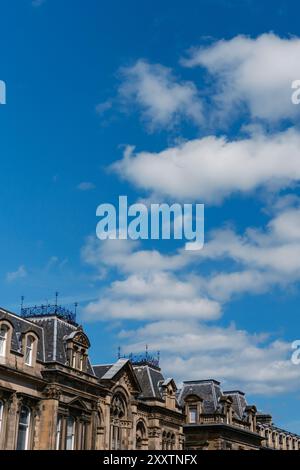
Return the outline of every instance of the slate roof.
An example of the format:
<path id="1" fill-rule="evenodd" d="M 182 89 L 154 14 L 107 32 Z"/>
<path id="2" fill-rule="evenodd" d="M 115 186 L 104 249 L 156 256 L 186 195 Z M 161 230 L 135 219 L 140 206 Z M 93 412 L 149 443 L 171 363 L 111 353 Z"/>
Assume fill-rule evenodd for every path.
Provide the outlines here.
<path id="1" fill-rule="evenodd" d="M 195 395 L 203 400 L 203 412 L 208 414 L 216 412 L 219 402 L 219 400 L 222 395 L 222 391 L 220 386 L 220 382 L 212 379 L 206 379 L 208 380 L 203 380 L 187 381 L 183 382 L 183 385 L 178 396 L 179 405 L 183 406 L 185 397 L 189 395 Z"/>
<path id="2" fill-rule="evenodd" d="M 233 409 L 238 418 L 241 419 L 243 418 L 244 412 L 247 405 L 247 402 L 245 397 L 245 393 L 244 393 L 240 391 L 224 391 L 223 394 L 226 395 L 231 396 L 233 400 Z"/>
<path id="3" fill-rule="evenodd" d="M 67 361 L 64 339 L 76 331 L 78 327 L 54 315 L 28 318 L 25 319 L 4 309 L 0 309 L 0 320 L 5 319 L 13 324 L 12 349 L 19 352 L 21 351 L 21 335 L 28 331 L 32 331 L 36 333 L 39 339 L 38 344 L 37 359 L 44 362 L 57 362 L 66 365 Z M 94 375 L 94 372 L 88 359 L 87 372 Z"/>
<path id="4" fill-rule="evenodd" d="M 102 379 L 102 378 L 105 374 L 112 366 L 112 364 L 105 364 L 103 365 L 93 365 L 93 369 L 95 374 L 98 378 L 98 379 Z"/>
<path id="5" fill-rule="evenodd" d="M 166 385 L 166 382 L 159 368 L 153 366 L 149 364 L 137 365 L 136 366 L 133 362 L 132 366 L 139 385 L 141 390 L 140 398 L 153 398 L 162 399 L 162 384 Z M 129 359 L 121 358 L 116 363 L 112 364 L 107 364 L 93 365 L 93 369 L 97 377 L 102 380 L 108 380 L 113 378 L 124 365 L 128 362 L 130 362 Z M 172 379 L 168 379 L 169 382 Z"/>
<path id="6" fill-rule="evenodd" d="M 118 372 L 122 369 L 124 365 L 128 363 L 130 361 L 127 359 L 118 359 L 118 361 L 111 366 L 105 373 L 102 377 L 103 380 L 109 380 L 113 379 Z"/>
<path id="7" fill-rule="evenodd" d="M 156 398 L 161 399 L 162 397 L 161 390 L 161 386 L 165 381 L 164 377 L 161 372 L 160 369 L 151 367 L 150 365 L 136 365 L 132 364 L 139 383 L 142 391 L 141 398 Z"/>
<path id="8" fill-rule="evenodd" d="M 11 344 L 11 349 L 16 352 L 21 352 L 22 335 L 30 331 L 34 332 L 39 338 L 37 352 L 37 359 L 44 362 L 44 338 L 43 329 L 38 325 L 34 324 L 30 321 L 22 318 L 17 315 L 10 312 L 6 310 L 0 308 L 0 320 L 6 320 L 13 325 L 12 339 Z"/>

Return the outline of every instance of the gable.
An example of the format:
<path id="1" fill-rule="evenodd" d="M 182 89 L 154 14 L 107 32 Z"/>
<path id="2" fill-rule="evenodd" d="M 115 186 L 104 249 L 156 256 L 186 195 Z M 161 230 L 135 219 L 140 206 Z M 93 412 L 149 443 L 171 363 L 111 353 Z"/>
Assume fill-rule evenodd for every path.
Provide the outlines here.
<path id="1" fill-rule="evenodd" d="M 119 359 L 103 376 L 101 380 L 104 380 L 123 383 L 131 394 L 140 393 L 141 389 L 133 368 L 129 360 L 123 359 Z"/>

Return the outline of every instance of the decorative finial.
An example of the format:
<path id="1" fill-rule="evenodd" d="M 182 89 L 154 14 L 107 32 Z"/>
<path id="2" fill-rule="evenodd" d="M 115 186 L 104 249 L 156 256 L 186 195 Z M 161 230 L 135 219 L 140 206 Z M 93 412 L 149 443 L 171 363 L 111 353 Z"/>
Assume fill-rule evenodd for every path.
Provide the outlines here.
<path id="1" fill-rule="evenodd" d="M 55 293 L 55 305 L 57 308 L 58 304 L 58 297 L 59 293 L 57 290 Z"/>
<path id="2" fill-rule="evenodd" d="M 22 294 L 21 299 L 21 313 L 23 308 L 24 302 L 24 297 Z"/>
<path id="3" fill-rule="evenodd" d="M 74 307 L 74 314 L 76 315 L 77 312 L 78 302 L 75 302 L 74 305 L 75 309 Z"/>
<path id="4" fill-rule="evenodd" d="M 146 344 L 145 349 L 145 355 L 147 361 L 148 359 L 148 344 Z"/>
<path id="5" fill-rule="evenodd" d="M 122 347 L 118 346 L 118 353 L 117 356 L 119 360 L 121 357 L 121 348 Z"/>

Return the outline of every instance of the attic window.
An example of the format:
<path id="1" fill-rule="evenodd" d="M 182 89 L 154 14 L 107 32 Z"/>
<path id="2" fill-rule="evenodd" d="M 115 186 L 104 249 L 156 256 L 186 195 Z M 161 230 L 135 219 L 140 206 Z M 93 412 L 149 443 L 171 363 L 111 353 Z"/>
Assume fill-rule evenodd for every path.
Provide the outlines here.
<path id="1" fill-rule="evenodd" d="M 188 410 L 188 415 L 189 423 L 191 424 L 195 424 L 197 421 L 197 407 L 195 406 L 190 406 Z"/>
<path id="2" fill-rule="evenodd" d="M 6 326 L 5 324 L 0 326 L 0 356 L 5 356 L 6 354 L 6 349 L 8 333 L 9 328 L 8 330 L 7 324 Z"/>
<path id="3" fill-rule="evenodd" d="M 35 339 L 32 335 L 28 335 L 26 339 L 25 359 L 25 364 L 31 366 L 32 366 L 33 358 L 33 347 Z"/>

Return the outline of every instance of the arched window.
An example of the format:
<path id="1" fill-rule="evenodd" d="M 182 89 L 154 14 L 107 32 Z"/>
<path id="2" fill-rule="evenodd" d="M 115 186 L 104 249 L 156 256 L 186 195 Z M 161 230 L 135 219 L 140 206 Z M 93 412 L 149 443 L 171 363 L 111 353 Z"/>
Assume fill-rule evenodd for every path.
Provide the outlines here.
<path id="1" fill-rule="evenodd" d="M 25 364 L 31 366 L 32 366 L 33 360 L 33 348 L 35 339 L 32 335 L 28 335 L 26 338 L 25 353 Z"/>
<path id="2" fill-rule="evenodd" d="M 0 435 L 2 430 L 3 417 L 4 405 L 2 401 L 0 399 Z"/>
<path id="3" fill-rule="evenodd" d="M 173 450 L 175 449 L 175 442 L 176 444 L 175 434 L 172 434 L 171 437 L 171 442 L 170 447 L 171 445 L 170 449 Z"/>
<path id="4" fill-rule="evenodd" d="M 118 393 L 113 397 L 110 410 L 111 424 L 111 450 L 118 450 L 122 449 L 122 426 L 121 419 L 127 417 L 127 408 L 126 401 L 122 394 Z"/>
<path id="5" fill-rule="evenodd" d="M 75 419 L 71 416 L 70 415 L 67 419 L 66 439 L 66 450 L 74 450 L 75 446 Z"/>
<path id="6" fill-rule="evenodd" d="M 8 334 L 9 329 L 7 325 L 3 324 L 0 327 L 0 356 L 4 357 L 6 355 L 6 351 Z"/>
<path id="7" fill-rule="evenodd" d="M 126 410 L 126 402 L 123 396 L 119 393 L 113 397 L 111 408 L 111 413 L 112 417 L 121 419 L 122 418 L 127 415 Z"/>
<path id="8" fill-rule="evenodd" d="M 143 449 L 144 449 L 144 441 L 146 438 L 146 429 L 144 423 L 141 421 L 139 421 L 136 428 L 136 449 L 140 450 Z"/>
<path id="9" fill-rule="evenodd" d="M 18 429 L 17 446 L 17 450 L 27 450 L 29 447 L 29 441 L 30 425 L 31 413 L 30 409 L 26 406 L 22 406 L 21 411 L 20 409 L 19 424 Z"/>

